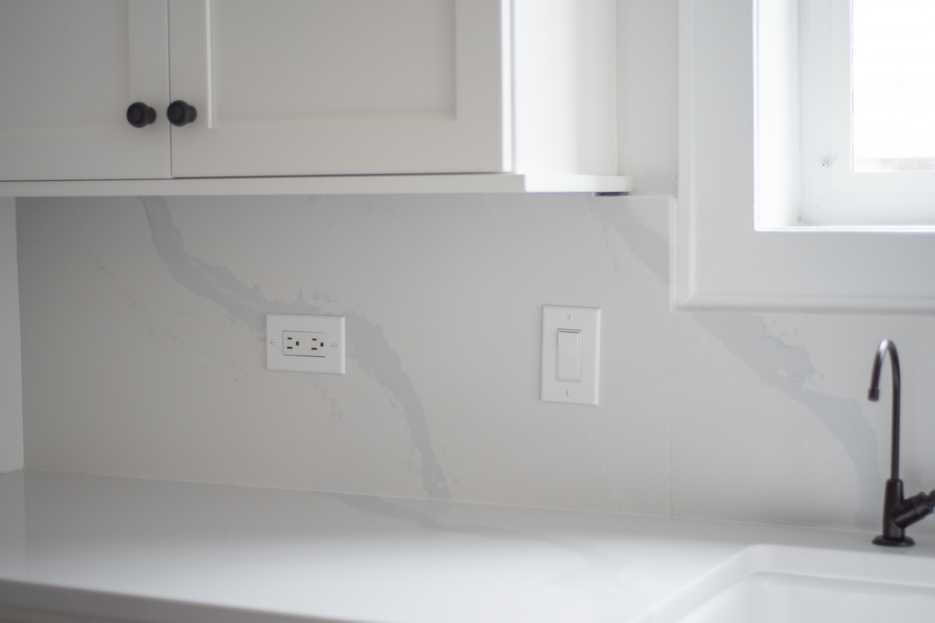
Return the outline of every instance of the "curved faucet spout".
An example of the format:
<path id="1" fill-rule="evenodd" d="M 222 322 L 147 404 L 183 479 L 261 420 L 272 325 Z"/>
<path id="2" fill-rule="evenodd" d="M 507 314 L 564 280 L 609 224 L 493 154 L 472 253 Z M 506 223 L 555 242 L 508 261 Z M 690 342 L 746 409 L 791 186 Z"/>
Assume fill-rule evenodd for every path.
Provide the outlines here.
<path id="1" fill-rule="evenodd" d="M 868 398 L 872 401 L 879 401 L 879 383 L 884 357 L 889 353 L 892 370 L 892 389 L 893 397 L 892 408 L 891 475 L 885 486 L 882 533 L 873 539 L 874 544 L 891 547 L 905 547 L 914 545 L 914 540 L 905 535 L 905 528 L 915 523 L 935 511 L 935 491 L 928 494 L 923 492 L 908 499 L 904 498 L 903 483 L 899 478 L 900 393 L 901 384 L 899 362 L 896 347 L 891 341 L 884 339 L 880 344 L 875 356 Z"/>
<path id="2" fill-rule="evenodd" d="M 900 395 L 901 387 L 900 372 L 898 354 L 894 343 L 887 339 L 883 339 L 880 343 L 874 360 L 871 383 L 868 395 L 868 399 L 875 402 L 879 400 L 879 383 L 883 361 L 887 353 L 889 352 L 892 372 L 892 423 L 891 446 L 891 470 L 890 479 L 895 480 L 899 478 Z"/>

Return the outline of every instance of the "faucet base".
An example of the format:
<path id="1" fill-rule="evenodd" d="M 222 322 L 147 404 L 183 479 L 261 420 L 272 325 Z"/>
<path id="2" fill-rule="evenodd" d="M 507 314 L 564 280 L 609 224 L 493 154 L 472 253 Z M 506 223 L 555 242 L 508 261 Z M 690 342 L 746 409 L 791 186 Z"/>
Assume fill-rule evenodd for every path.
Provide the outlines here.
<path id="1" fill-rule="evenodd" d="M 876 545 L 890 547 L 909 547 L 915 545 L 914 540 L 910 537 L 904 536 L 900 538 L 890 538 L 883 535 L 879 535 L 871 541 Z"/>

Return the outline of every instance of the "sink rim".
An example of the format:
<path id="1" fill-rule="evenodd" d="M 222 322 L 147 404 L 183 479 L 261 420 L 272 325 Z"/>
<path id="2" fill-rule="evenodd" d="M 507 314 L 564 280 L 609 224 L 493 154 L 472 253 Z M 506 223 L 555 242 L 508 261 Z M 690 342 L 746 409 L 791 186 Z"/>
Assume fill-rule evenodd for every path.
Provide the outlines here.
<path id="1" fill-rule="evenodd" d="M 744 548 L 664 600 L 632 619 L 632 623 L 676 623 L 751 574 L 760 573 L 778 573 L 799 576 L 856 581 L 931 589 L 935 590 L 935 558 L 911 555 L 908 550 L 876 551 L 862 551 L 768 544 L 756 544 Z"/>

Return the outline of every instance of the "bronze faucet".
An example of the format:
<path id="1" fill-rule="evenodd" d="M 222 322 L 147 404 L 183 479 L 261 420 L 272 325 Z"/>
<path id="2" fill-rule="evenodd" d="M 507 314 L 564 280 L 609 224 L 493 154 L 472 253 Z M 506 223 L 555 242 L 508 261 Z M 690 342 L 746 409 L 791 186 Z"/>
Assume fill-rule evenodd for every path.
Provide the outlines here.
<path id="1" fill-rule="evenodd" d="M 869 400 L 876 402 L 879 398 L 879 380 L 884 357 L 889 353 L 892 371 L 892 389 L 893 393 L 892 412 L 891 456 L 891 472 L 885 486 L 882 533 L 873 539 L 874 544 L 893 547 L 908 547 L 914 544 L 913 539 L 905 535 L 905 528 L 932 513 L 935 508 L 935 490 L 927 494 L 923 492 L 904 500 L 903 483 L 899 478 L 900 391 L 900 371 L 897 351 L 895 345 L 885 338 L 880 344 L 874 360 L 871 383 L 868 395 Z"/>

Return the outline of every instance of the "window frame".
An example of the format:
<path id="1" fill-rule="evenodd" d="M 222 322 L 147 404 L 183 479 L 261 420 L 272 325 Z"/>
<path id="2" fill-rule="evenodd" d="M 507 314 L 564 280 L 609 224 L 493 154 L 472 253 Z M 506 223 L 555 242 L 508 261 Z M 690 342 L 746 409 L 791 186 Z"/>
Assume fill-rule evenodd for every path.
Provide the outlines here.
<path id="1" fill-rule="evenodd" d="M 935 225 L 935 172 L 902 172 L 866 173 L 853 171 L 852 69 L 852 46 L 853 0 L 781 0 L 774 2 L 757 2 L 758 14 L 768 4 L 786 4 L 796 15 L 798 30 L 794 46 L 800 56 L 797 62 L 801 121 L 801 169 L 802 189 L 797 221 L 805 225 L 852 226 Z M 762 43 L 763 36 L 757 36 L 756 54 L 759 59 L 771 53 Z M 762 33 L 765 26 L 757 16 L 758 34 Z"/>
<path id="2" fill-rule="evenodd" d="M 679 103 L 679 198 L 674 221 L 672 299 L 674 309 L 690 310 L 712 309 L 935 313 L 935 250 L 935 227 L 850 225 L 842 226 L 807 226 L 789 222 L 788 213 L 772 220 L 759 217 L 755 208 L 770 201 L 767 190 L 783 190 L 783 180 L 763 181 L 765 167 L 771 164 L 756 126 L 761 109 L 755 72 L 756 16 L 761 0 L 680 0 Z"/>

